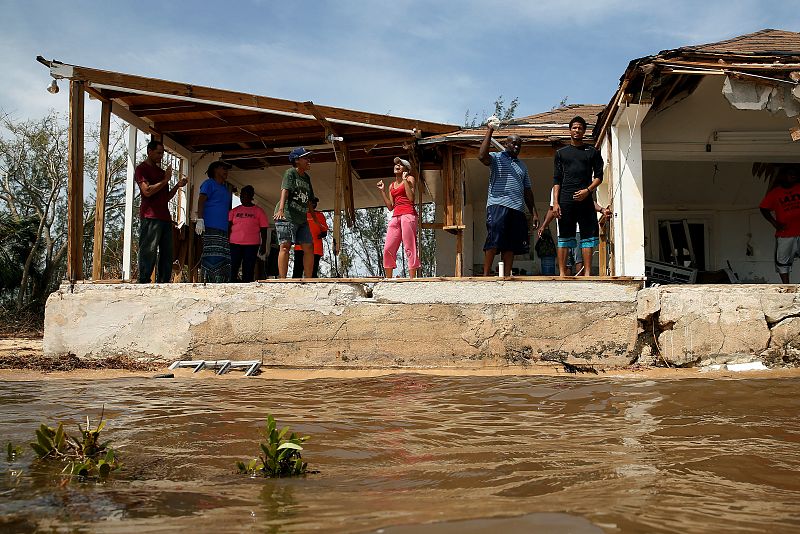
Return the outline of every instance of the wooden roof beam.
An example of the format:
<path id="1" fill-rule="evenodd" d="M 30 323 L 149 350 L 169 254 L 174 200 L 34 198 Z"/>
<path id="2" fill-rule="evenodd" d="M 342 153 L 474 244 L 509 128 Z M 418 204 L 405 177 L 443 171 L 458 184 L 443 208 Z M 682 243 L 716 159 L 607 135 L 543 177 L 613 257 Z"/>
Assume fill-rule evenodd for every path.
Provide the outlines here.
<path id="1" fill-rule="evenodd" d="M 333 143 L 333 139 L 339 135 L 333 127 L 312 101 L 307 101 L 303 103 L 308 111 L 314 116 L 319 124 L 324 128 L 326 140 Z"/>
<path id="2" fill-rule="evenodd" d="M 774 63 L 775 57 L 753 57 L 752 60 L 762 59 L 762 61 L 747 62 L 743 63 L 739 62 L 727 62 L 723 63 L 690 59 L 672 58 L 654 58 L 652 62 L 660 65 L 673 64 L 690 67 L 696 67 L 716 69 L 772 70 L 775 71 L 788 71 L 800 69 L 800 64 L 796 63 Z"/>
<path id="3" fill-rule="evenodd" d="M 318 144 L 324 142 L 324 135 L 318 127 L 313 130 L 296 131 L 292 133 L 277 135 L 269 135 L 269 132 L 248 132 L 242 131 L 230 133 L 221 133 L 206 135 L 194 135 L 183 137 L 184 143 L 188 146 L 196 147 L 223 144 L 232 144 L 244 142 L 260 143 L 265 148 L 295 146 L 305 144 Z"/>
<path id="4" fill-rule="evenodd" d="M 395 151 L 399 148 L 400 149 L 406 150 L 402 143 L 408 142 L 410 138 L 404 137 L 388 139 L 347 143 L 351 153 L 351 159 L 355 160 L 370 157 L 373 152 L 378 151 Z M 258 147 L 224 150 L 222 155 L 231 157 L 238 156 L 269 156 L 276 155 L 275 148 L 271 147 L 267 148 L 260 146 Z M 319 154 L 319 149 L 315 150 Z"/>
<path id="5" fill-rule="evenodd" d="M 127 107 L 131 112 L 137 115 L 145 117 L 151 117 L 161 115 L 202 112 L 226 110 L 224 106 L 205 104 L 183 103 L 167 104 L 150 104 L 134 105 Z"/>
<path id="6" fill-rule="evenodd" d="M 201 131 L 216 129 L 234 127 L 255 126 L 262 128 L 281 127 L 279 128 L 288 127 L 294 124 L 307 124 L 307 121 L 296 121 L 294 118 L 282 116 L 271 116 L 264 114 L 251 114 L 247 115 L 228 117 L 217 116 L 210 118 L 179 120 L 175 120 L 155 121 L 155 126 L 164 131 L 178 132 Z"/>
<path id="7" fill-rule="evenodd" d="M 164 80 L 143 77 L 44 60 L 42 63 L 48 64 L 52 75 L 86 82 L 100 89 L 128 91 L 135 93 L 179 99 L 190 99 L 199 103 L 208 103 L 217 102 L 242 108 L 306 115 L 304 106 L 298 102 Z M 350 110 L 325 106 L 317 106 L 320 112 L 330 121 L 344 124 L 353 123 L 381 129 L 395 129 L 433 133 L 443 133 L 456 130 L 458 126 Z"/>

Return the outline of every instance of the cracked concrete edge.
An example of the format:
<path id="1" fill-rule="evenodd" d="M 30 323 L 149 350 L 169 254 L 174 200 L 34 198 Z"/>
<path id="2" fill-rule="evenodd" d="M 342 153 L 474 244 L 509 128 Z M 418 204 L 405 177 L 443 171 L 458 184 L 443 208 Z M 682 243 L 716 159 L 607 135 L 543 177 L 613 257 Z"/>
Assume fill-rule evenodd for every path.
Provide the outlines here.
<path id="1" fill-rule="evenodd" d="M 552 303 L 572 303 L 635 302 L 642 282 L 633 280 L 607 281 L 582 281 L 578 280 L 560 281 L 527 281 L 523 283 L 499 279 L 497 280 L 483 280 L 449 281 L 441 284 L 426 282 L 377 282 L 373 288 L 373 299 L 379 303 L 416 304 L 527 304 Z"/>
<path id="2" fill-rule="evenodd" d="M 656 355 L 678 366 L 760 360 L 772 366 L 797 366 L 800 362 L 800 354 L 794 348 L 794 337 L 800 343 L 800 331 L 796 332 L 788 325 L 800 316 L 800 299 L 795 286 L 725 285 L 721 286 L 664 286 L 645 290 L 656 289 L 662 303 L 665 295 L 671 308 L 666 319 L 660 307 L 646 301 L 648 293 L 639 292 L 641 300 L 637 303 L 637 316 L 640 322 L 640 329 L 651 322 L 657 331 L 655 337 Z M 698 351 L 693 341 L 698 337 L 715 346 Z M 762 325 L 763 330 L 742 332 L 753 321 Z M 713 334 L 702 336 L 704 328 Z M 677 300 L 685 299 L 680 306 L 675 306 Z M 683 325 L 683 333 L 678 327 Z"/>

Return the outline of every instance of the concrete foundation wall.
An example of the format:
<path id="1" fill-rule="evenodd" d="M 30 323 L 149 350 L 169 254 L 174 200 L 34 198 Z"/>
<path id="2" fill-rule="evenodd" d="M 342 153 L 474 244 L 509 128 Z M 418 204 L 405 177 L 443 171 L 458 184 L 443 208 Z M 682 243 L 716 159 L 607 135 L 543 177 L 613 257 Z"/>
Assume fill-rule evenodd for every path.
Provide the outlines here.
<path id="1" fill-rule="evenodd" d="M 380 282 L 368 285 L 355 283 L 286 283 L 203 285 L 177 284 L 153 285 L 113 285 L 91 284 L 65 285 L 48 299 L 45 322 L 44 350 L 47 355 L 70 353 L 82 358 L 100 358 L 122 354 L 167 361 L 182 359 L 263 359 L 264 364 L 306 367 L 477 367 L 533 363 L 544 358 L 610 366 L 627 365 L 635 354 L 637 338 L 637 295 L 641 282 L 525 281 L 473 281 Z"/>
<path id="2" fill-rule="evenodd" d="M 490 366 L 525 365 L 548 359 L 603 366 L 623 366 L 635 361 L 647 365 L 694 365 L 759 360 L 771 366 L 800 365 L 800 293 L 795 285 L 725 285 L 665 286 L 640 290 L 641 281 L 513 281 L 483 280 L 356 283 L 315 283 L 115 285 L 91 284 L 65 285 L 48 299 L 45 321 L 44 350 L 48 356 L 71 353 L 81 358 L 103 358 L 121 354 L 166 361 L 181 359 L 262 359 L 264 364 L 297 367 L 407 368 L 446 367 L 474 368 Z"/>
<path id="3" fill-rule="evenodd" d="M 673 365 L 690 365 L 760 360 L 769 366 L 800 365 L 800 294 L 796 285 L 740 285 L 665 286 L 645 289 L 639 292 L 640 346 L 648 347 L 653 360 L 642 363 L 662 363 L 666 361 Z"/>

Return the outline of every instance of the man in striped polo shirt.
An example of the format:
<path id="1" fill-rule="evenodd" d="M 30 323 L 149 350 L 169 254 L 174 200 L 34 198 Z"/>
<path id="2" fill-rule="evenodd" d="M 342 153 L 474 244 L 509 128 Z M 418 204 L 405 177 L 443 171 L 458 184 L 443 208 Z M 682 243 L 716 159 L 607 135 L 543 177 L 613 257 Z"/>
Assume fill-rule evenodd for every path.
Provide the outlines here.
<path id="1" fill-rule="evenodd" d="M 526 166 L 518 158 L 523 143 L 518 135 L 509 135 L 505 141 L 503 152 L 489 152 L 492 135 L 500 121 L 490 119 L 487 125 L 487 131 L 479 151 L 479 160 L 490 169 L 487 205 L 487 236 L 484 248 L 484 260 L 483 275 L 488 276 L 496 254 L 500 253 L 505 266 L 506 274 L 511 273 L 514 256 L 529 253 L 531 233 L 524 210 L 526 205 L 532 216 L 532 226 L 534 230 L 538 227 L 539 217 L 535 207 L 530 178 Z"/>

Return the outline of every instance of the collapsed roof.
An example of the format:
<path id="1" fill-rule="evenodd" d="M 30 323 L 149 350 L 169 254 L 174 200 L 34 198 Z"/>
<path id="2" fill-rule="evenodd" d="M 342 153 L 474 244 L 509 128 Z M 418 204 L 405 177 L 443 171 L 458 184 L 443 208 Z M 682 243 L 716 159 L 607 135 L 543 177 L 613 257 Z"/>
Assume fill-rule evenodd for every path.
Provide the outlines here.
<path id="1" fill-rule="evenodd" d="M 457 126 L 320 105 L 310 102 L 293 101 L 96 69 L 47 60 L 39 56 L 37 60 L 49 67 L 53 78 L 84 82 L 89 95 L 112 102 L 112 112 L 144 132 L 166 137 L 193 153 L 220 153 L 222 159 L 243 170 L 261 168 L 273 165 L 286 165 L 288 151 L 297 146 L 313 147 L 316 162 L 332 162 L 336 160 L 334 140 L 338 149 L 347 148 L 356 178 L 383 178 L 399 150 L 412 151 L 416 140 L 425 136 L 457 130 Z"/>
<path id="2" fill-rule="evenodd" d="M 594 137 L 598 143 L 603 139 L 620 105 L 628 103 L 650 103 L 655 113 L 691 95 L 705 75 L 727 76 L 725 95 L 734 107 L 741 109 L 766 109 L 772 112 L 782 111 L 791 117 L 800 112 L 800 105 L 789 100 L 800 100 L 798 85 L 800 78 L 800 33 L 781 30 L 765 29 L 760 31 L 713 43 L 687 46 L 632 60 L 623 74 L 617 91 L 601 115 L 594 131 Z"/>

